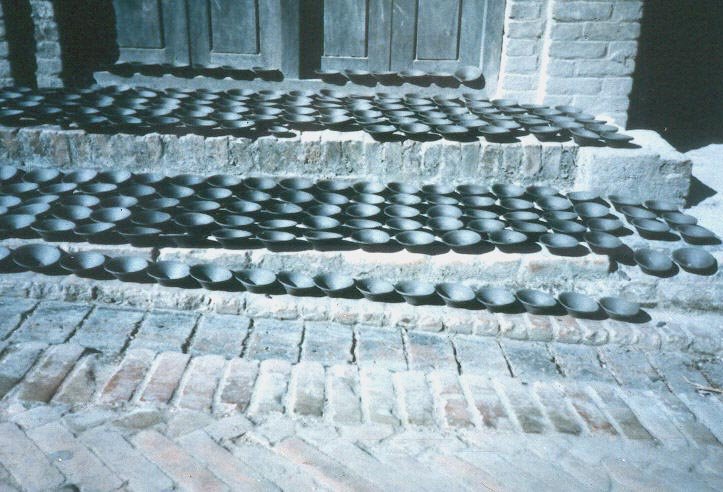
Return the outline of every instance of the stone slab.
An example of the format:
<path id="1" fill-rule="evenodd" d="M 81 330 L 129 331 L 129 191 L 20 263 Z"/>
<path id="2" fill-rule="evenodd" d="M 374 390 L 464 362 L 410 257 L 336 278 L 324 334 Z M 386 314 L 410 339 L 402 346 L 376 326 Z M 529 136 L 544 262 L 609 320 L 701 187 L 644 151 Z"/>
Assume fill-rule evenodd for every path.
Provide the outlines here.
<path id="1" fill-rule="evenodd" d="M 426 183 L 517 182 L 524 184 L 550 184 L 564 190 L 590 188 L 611 194 L 620 190 L 640 198 L 664 198 L 682 201 L 688 190 L 692 166 L 690 161 L 676 151 L 655 132 L 640 130 L 630 131 L 638 148 L 581 147 L 573 142 L 541 142 L 531 135 L 520 137 L 518 142 L 501 144 L 484 141 L 458 142 L 443 139 L 429 142 L 406 140 L 402 142 L 379 142 L 364 132 L 337 132 L 329 130 L 302 133 L 292 138 L 278 139 L 272 136 L 253 139 L 227 136 L 209 137 L 150 133 L 145 135 L 115 134 L 90 134 L 80 130 L 63 130 L 52 125 L 18 129 L 0 126 L 0 162 L 16 165 L 68 168 L 84 167 L 138 171 L 158 171 L 171 174 L 190 173 L 208 174 L 225 173 L 240 175 L 300 175 L 314 177 L 374 178 L 389 181 L 404 181 L 419 185 Z"/>

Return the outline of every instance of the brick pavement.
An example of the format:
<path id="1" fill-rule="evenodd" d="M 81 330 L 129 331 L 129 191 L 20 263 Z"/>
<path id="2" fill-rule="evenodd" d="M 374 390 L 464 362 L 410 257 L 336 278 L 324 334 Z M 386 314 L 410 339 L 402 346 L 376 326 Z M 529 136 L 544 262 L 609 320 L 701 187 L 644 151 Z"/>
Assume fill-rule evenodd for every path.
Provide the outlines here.
<path id="1" fill-rule="evenodd" d="M 716 490 L 723 486 L 723 399 L 700 388 L 720 386 L 720 358 L 695 352 L 614 344 L 598 345 L 523 340 L 460 333 L 420 331 L 407 327 L 261 318 L 176 311 L 148 311 L 52 301 L 14 303 L 5 297 L 0 304 L 5 324 L 0 362 L 0 432 L 6 445 L 0 447 L 0 484 L 8 489 L 45 490 L 65 485 L 88 489 L 281 489 L 378 490 L 396 487 L 406 490 L 473 489 L 525 490 L 538 483 L 547 488 L 589 489 L 636 488 Z"/>

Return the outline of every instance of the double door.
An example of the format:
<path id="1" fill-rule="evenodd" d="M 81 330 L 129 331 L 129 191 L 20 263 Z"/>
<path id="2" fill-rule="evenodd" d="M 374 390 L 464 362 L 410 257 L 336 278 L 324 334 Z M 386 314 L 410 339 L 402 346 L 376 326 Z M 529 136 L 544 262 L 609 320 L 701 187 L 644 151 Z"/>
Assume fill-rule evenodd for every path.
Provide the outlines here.
<path id="1" fill-rule="evenodd" d="M 501 39 L 502 18 L 504 10 L 504 0 L 327 0 L 324 4 L 324 47 L 321 66 L 326 69 L 353 68 L 380 71 L 398 71 L 416 69 L 431 72 L 438 70 L 452 72 L 462 65 L 480 66 L 483 61 L 483 46 L 492 33 L 485 30 L 498 31 Z"/>
<path id="2" fill-rule="evenodd" d="M 282 68 L 281 47 L 279 43 L 283 36 L 282 4 L 289 0 L 114 0 L 117 36 L 121 61 L 154 64 L 192 65 L 201 67 L 228 66 L 236 68 L 249 68 L 255 66 Z"/>

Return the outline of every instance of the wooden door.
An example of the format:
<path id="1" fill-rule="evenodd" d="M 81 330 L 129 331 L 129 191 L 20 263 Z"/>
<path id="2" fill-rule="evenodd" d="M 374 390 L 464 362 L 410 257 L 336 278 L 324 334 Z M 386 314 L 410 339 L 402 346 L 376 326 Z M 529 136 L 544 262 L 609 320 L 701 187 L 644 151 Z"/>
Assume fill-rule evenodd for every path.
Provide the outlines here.
<path id="1" fill-rule="evenodd" d="M 187 19 L 184 2 L 177 0 L 113 0 L 116 19 L 116 37 L 119 48 L 119 62 L 138 62 L 146 64 L 186 64 L 190 62 L 188 43 Z"/>
<path id="2" fill-rule="evenodd" d="M 322 69 L 331 70 L 357 69 L 388 71 L 390 54 L 389 47 L 392 5 L 391 0 L 325 0 L 324 5 L 324 22 L 323 53 L 321 63 Z"/>
<path id="3" fill-rule="evenodd" d="M 437 70 L 451 72 L 464 65 L 478 66 L 496 76 L 501 46 L 504 15 L 504 0 L 325 0 L 324 5 L 324 47 L 321 65 L 323 69 L 340 69 L 353 68 L 401 71 L 414 68 L 430 72 Z"/>
<path id="4" fill-rule="evenodd" d="M 208 67 L 224 65 L 242 69 L 257 66 L 280 68 L 281 36 L 281 15 L 280 2 L 276 0 L 193 0 L 188 3 L 189 7 L 189 17 L 191 52 L 193 65 Z"/>

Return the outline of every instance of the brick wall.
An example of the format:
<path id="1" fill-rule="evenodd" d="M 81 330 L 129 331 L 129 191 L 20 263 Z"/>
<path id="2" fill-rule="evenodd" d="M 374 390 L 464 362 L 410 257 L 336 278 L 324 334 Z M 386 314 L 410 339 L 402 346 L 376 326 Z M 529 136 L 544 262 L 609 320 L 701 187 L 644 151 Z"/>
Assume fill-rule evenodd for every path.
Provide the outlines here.
<path id="1" fill-rule="evenodd" d="M 602 0 L 598 1 L 562 0 L 508 0 L 503 44 L 498 97 L 508 97 L 548 104 L 571 104 L 578 105 L 595 114 L 603 114 L 623 127 L 626 123 L 629 100 L 642 12 L 642 0 Z"/>
<path id="2" fill-rule="evenodd" d="M 13 85 L 13 81 L 9 59 L 8 60 L 9 52 L 9 47 L 6 39 L 5 22 L 2 8 L 2 4 L 0 4 L 0 86 L 4 86 Z"/>
<path id="3" fill-rule="evenodd" d="M 38 87 L 59 87 L 63 85 L 60 76 L 62 70 L 61 47 L 59 39 L 59 33 L 52 0 L 30 0 L 34 29 L 34 35 L 36 44 L 37 82 Z"/>

